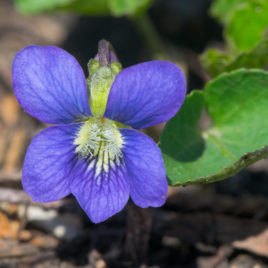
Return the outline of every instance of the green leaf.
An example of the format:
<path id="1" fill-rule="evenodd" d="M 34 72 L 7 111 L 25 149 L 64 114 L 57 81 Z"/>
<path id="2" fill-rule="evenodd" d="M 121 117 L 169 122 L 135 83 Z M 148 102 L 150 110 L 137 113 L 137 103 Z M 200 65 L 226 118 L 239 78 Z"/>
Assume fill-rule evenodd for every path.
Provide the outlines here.
<path id="1" fill-rule="evenodd" d="M 50 11 L 64 11 L 73 12 L 84 15 L 112 15 L 116 16 L 131 15 L 135 15 L 145 11 L 151 4 L 152 0 L 137 0 L 133 1 L 125 0 L 15 0 L 16 8 L 21 12 L 25 14 L 31 14 Z"/>
<path id="2" fill-rule="evenodd" d="M 219 20 L 222 24 L 227 25 L 231 20 L 233 14 L 236 9 L 239 8 L 243 7 L 243 5 L 247 3 L 250 0 L 214 0 L 211 7 L 210 11 L 211 15 Z"/>
<path id="3" fill-rule="evenodd" d="M 225 40 L 227 44 L 227 48 L 225 51 L 221 51 L 214 49 L 207 50 L 201 57 L 201 61 L 207 71 L 214 77 L 225 71 L 231 71 L 242 67 L 247 68 L 264 68 L 268 62 L 268 13 L 268 0 L 215 0 L 211 8 L 211 13 L 216 17 L 222 21 L 223 20 L 226 27 L 225 32 Z"/>
<path id="4" fill-rule="evenodd" d="M 56 8 L 63 6 L 72 2 L 74 0 L 15 0 L 15 5 L 18 10 L 22 13 L 27 14 L 32 14 L 50 10 Z"/>
<path id="5" fill-rule="evenodd" d="M 268 63 L 268 35 L 265 35 L 264 37 L 251 51 L 242 53 L 239 54 L 226 65 L 225 71 L 229 71 L 243 67 L 246 68 L 264 68 Z"/>
<path id="6" fill-rule="evenodd" d="M 137 14 L 138 13 L 142 12 L 147 8 L 148 8 L 152 1 L 153 0 L 137 0 L 133 1 L 125 0 L 109 0 L 108 2 L 112 13 L 116 16 L 129 15 Z"/>
<path id="7" fill-rule="evenodd" d="M 209 183 L 224 179 L 236 173 L 245 167 L 268 155 L 268 73 L 260 70 L 247 70 L 241 69 L 228 74 L 224 74 L 207 84 L 204 91 L 194 91 L 191 95 L 187 96 L 186 100 L 178 114 L 168 122 L 161 136 L 160 144 L 169 180 L 170 185 L 185 185 L 201 183 Z M 198 124 L 202 111 L 205 107 L 211 117 L 213 124 L 210 128 L 204 131 L 199 130 Z"/>
<path id="8" fill-rule="evenodd" d="M 72 2 L 67 5 L 58 8 L 57 10 L 72 12 L 83 15 L 109 15 L 110 13 L 109 5 L 108 4 L 108 0 L 73 0 Z"/>
<path id="9" fill-rule="evenodd" d="M 232 53 L 227 54 L 215 49 L 210 49 L 205 52 L 200 58 L 202 63 L 205 68 L 210 74 L 213 78 L 223 72 L 230 71 L 240 68 L 244 67 L 245 68 L 264 68 L 268 63 L 268 34 L 265 34 L 263 38 L 251 51 L 247 52 L 241 52 L 235 55 L 230 54 Z M 267 31 L 268 33 L 268 28 Z"/>
<path id="10" fill-rule="evenodd" d="M 226 29 L 226 39 L 231 47 L 234 45 L 237 50 L 242 51 L 250 51 L 262 38 L 263 32 L 268 26 L 268 0 L 257 0 L 252 2 L 249 2 L 240 9 L 236 9 L 233 15 L 231 20 Z"/>
<path id="11" fill-rule="evenodd" d="M 201 61 L 206 70 L 207 70 L 212 77 L 214 77 L 224 72 L 229 61 L 229 59 L 227 55 L 223 54 L 224 53 L 220 51 L 215 49 L 210 49 L 203 53 L 203 54 L 200 58 Z"/>

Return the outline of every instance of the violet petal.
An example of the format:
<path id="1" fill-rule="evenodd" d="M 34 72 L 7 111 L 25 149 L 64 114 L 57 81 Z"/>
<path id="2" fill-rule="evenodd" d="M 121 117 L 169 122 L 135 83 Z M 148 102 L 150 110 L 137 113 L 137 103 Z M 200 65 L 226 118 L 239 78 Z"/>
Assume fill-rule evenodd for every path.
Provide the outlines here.
<path id="1" fill-rule="evenodd" d="M 98 158 L 98 154 L 96 157 L 89 159 L 79 159 L 74 170 L 75 171 L 74 178 L 71 185 L 71 191 L 76 198 L 80 205 L 85 211 L 90 219 L 95 223 L 101 222 L 109 218 L 123 209 L 129 198 L 129 180 L 123 158 L 119 165 L 109 160 L 108 161 L 108 170 L 104 171 L 105 160 L 105 156 Z"/>
<path id="2" fill-rule="evenodd" d="M 167 196 L 167 184 L 165 168 L 160 149 L 150 137 L 138 131 L 127 129 L 121 129 L 120 131 L 124 137 L 125 144 L 123 148 L 123 153 L 130 180 L 130 195 L 134 203 L 140 207 L 145 208 L 149 206 L 154 207 L 162 206 L 166 200 Z"/>
<path id="3" fill-rule="evenodd" d="M 104 117 L 123 123 L 137 129 L 145 128 L 154 125 L 167 121 L 177 113 L 183 102 L 185 97 L 186 91 L 185 79 L 182 71 L 174 64 L 167 61 L 152 61 L 139 64 L 125 69 L 118 74 L 113 83 L 109 94 L 106 111 Z"/>
<path id="4" fill-rule="evenodd" d="M 28 46 L 17 53 L 13 62 L 12 72 L 13 86 L 15 95 L 18 101 L 27 113 L 46 123 L 69 123 L 86 116 L 91 115 L 88 103 L 87 88 L 83 71 L 76 59 L 65 51 L 59 48 L 51 46 L 46 47 L 34 46 Z"/>
<path id="5" fill-rule="evenodd" d="M 22 177 L 22 184 L 24 189 L 31 197 L 34 201 L 43 202 L 49 202 L 58 200 L 70 194 L 70 189 L 71 173 L 76 160 L 75 147 L 72 142 L 81 124 L 71 124 L 69 125 L 55 126 L 47 128 L 35 136 L 28 148 L 24 162 Z"/>

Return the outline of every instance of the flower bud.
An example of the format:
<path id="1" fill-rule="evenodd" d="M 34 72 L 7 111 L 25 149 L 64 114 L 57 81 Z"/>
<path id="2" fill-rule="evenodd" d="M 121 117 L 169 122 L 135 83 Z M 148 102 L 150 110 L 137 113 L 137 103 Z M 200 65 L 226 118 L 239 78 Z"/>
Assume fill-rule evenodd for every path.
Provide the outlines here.
<path id="1" fill-rule="evenodd" d="M 88 64 L 88 68 L 89 76 L 87 82 L 89 93 L 89 105 L 93 116 L 98 117 L 102 117 L 105 112 L 109 94 L 112 84 L 116 76 L 121 70 L 121 64 L 119 63 L 115 54 L 111 49 L 110 44 L 104 40 L 99 41 L 98 53 L 95 58 L 90 60 Z"/>

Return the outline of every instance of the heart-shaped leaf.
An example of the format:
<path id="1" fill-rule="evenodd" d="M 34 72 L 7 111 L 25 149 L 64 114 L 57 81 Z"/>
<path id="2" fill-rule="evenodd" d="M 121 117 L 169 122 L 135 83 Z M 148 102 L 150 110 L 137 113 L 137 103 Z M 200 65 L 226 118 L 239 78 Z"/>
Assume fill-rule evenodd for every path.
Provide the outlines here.
<path id="1" fill-rule="evenodd" d="M 169 181 L 170 185 L 184 185 L 202 183 L 208 183 L 224 179 L 236 173 L 245 167 L 268 155 L 268 73 L 260 70 L 245 70 L 241 69 L 228 74 L 224 74 L 207 84 L 204 91 L 194 91 L 187 98 L 178 114 L 168 122 L 161 136 L 160 145 L 163 155 Z M 199 130 L 198 124 L 202 112 L 205 107 L 213 122 L 211 127 L 204 131 Z"/>

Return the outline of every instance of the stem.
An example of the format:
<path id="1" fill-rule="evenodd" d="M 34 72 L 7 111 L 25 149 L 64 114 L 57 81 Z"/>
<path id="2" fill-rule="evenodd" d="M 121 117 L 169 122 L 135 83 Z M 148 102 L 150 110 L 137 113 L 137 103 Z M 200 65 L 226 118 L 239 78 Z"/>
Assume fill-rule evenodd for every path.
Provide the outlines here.
<path id="1" fill-rule="evenodd" d="M 174 63 L 182 69 L 187 78 L 188 73 L 188 69 L 183 55 L 181 51 L 177 48 L 175 48 L 169 44 L 165 44 L 165 46 L 163 42 L 154 25 L 151 20 L 147 14 L 142 14 L 142 15 L 131 17 L 133 22 L 136 26 L 137 30 L 140 34 L 152 56 L 153 59 L 160 60 L 166 60 L 170 61 Z M 167 45 L 168 45 L 168 50 L 166 49 Z"/>
<path id="2" fill-rule="evenodd" d="M 151 213 L 150 209 L 144 209 L 136 206 L 132 203 L 129 203 L 127 207 L 127 226 L 126 243 L 125 252 L 127 259 L 131 260 L 132 264 L 132 267 L 138 267 L 145 262 L 150 236 L 152 221 Z"/>
<path id="3" fill-rule="evenodd" d="M 132 18 L 138 30 L 146 44 L 153 56 L 153 58 L 161 60 L 168 59 L 169 57 L 164 47 L 162 40 L 148 15 L 145 12 L 144 14 L 133 17 Z"/>

